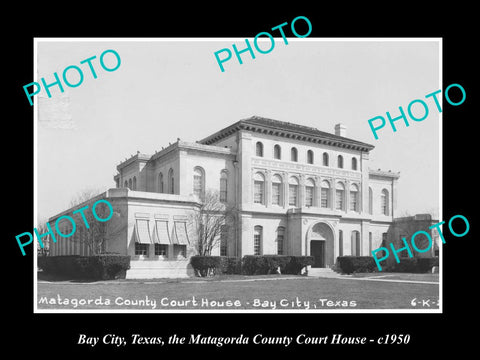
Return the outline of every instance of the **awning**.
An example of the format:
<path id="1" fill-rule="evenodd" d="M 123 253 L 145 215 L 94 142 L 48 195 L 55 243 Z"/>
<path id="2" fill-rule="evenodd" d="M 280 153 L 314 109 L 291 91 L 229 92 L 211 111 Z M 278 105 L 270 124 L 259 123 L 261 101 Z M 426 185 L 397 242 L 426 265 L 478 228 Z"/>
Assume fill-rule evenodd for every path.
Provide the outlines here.
<path id="1" fill-rule="evenodd" d="M 171 244 L 170 235 L 168 229 L 168 221 L 162 221 L 156 220 L 155 225 L 155 229 L 156 229 L 154 238 L 154 242 L 158 244 L 168 245 Z"/>
<path id="2" fill-rule="evenodd" d="M 136 219 L 136 224 L 135 228 L 136 232 L 136 240 L 134 240 L 138 243 L 145 244 L 151 244 L 152 242 L 150 234 L 148 220 L 142 219 Z"/>
<path id="3" fill-rule="evenodd" d="M 187 232 L 186 222 L 181 222 L 175 221 L 174 225 L 174 229 L 173 244 L 186 245 L 190 244 L 189 243 Z"/>

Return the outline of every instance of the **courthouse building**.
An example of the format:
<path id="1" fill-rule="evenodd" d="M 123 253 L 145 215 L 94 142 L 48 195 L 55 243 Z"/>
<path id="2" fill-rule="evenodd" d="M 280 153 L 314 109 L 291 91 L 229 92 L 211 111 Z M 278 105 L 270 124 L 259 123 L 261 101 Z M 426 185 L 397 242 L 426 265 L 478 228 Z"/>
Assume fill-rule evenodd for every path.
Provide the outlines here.
<path id="1" fill-rule="evenodd" d="M 116 215 L 111 220 L 120 229 L 114 237 L 108 239 L 104 251 L 131 255 L 131 268 L 126 277 L 136 278 L 186 276 L 191 273 L 189 257 L 196 253 L 196 236 L 191 227 L 192 213 L 198 206 L 206 191 L 218 191 L 220 201 L 237 209 L 237 221 L 235 226 L 224 226 L 219 245 L 212 255 L 239 256 L 258 254 L 311 255 L 316 261 L 312 267 L 327 268 L 333 266 L 338 255 L 371 255 L 371 251 L 388 242 L 389 230 L 393 223 L 397 198 L 396 190 L 399 173 L 369 169 L 369 156 L 374 146 L 347 137 L 345 125 L 337 124 L 333 134 L 297 124 L 254 116 L 239 121 L 199 141 L 189 142 L 179 140 L 154 154 L 137 154 L 119 164 L 114 179 L 117 186 L 100 195 L 112 204 Z M 50 255 L 80 254 L 88 256 L 89 250 L 81 241 L 82 234 L 89 229 L 79 229 L 72 240 L 61 238 L 50 247 Z M 82 204 L 48 219 L 53 225 L 59 216 L 71 213 Z M 81 228 L 83 223 L 79 217 L 76 227 Z"/>

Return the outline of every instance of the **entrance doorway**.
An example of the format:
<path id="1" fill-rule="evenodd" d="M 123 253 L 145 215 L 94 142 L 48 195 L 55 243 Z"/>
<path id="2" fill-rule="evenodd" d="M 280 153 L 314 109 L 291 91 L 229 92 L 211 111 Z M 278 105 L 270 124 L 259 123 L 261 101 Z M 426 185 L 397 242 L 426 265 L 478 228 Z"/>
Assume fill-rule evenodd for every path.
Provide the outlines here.
<path id="1" fill-rule="evenodd" d="M 314 258 L 314 264 L 311 266 L 314 268 L 324 268 L 325 266 L 325 241 L 319 240 L 312 240 L 310 243 L 310 253 Z"/>

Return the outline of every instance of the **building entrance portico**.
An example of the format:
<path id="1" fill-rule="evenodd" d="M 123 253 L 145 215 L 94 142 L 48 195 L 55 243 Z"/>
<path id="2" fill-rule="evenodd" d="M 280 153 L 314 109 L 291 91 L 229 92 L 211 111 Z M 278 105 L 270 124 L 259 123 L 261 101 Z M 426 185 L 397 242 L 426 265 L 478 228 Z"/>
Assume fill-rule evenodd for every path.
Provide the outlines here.
<path id="1" fill-rule="evenodd" d="M 314 261 L 313 268 L 320 268 L 329 267 L 334 264 L 334 233 L 330 225 L 325 222 L 316 222 L 307 233 L 307 254 L 314 257 Z"/>

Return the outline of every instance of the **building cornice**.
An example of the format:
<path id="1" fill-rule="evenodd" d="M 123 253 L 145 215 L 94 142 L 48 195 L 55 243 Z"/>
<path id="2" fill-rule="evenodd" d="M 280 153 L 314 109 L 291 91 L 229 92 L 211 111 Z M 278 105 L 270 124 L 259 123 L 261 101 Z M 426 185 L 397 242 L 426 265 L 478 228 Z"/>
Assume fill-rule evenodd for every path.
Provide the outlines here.
<path id="1" fill-rule="evenodd" d="M 316 128 L 254 116 L 249 118 L 241 120 L 203 139 L 198 142 L 207 145 L 213 144 L 241 130 L 268 135 L 282 137 L 299 141 L 314 143 L 342 148 L 367 152 L 373 149 L 373 145 L 321 131 Z"/>

